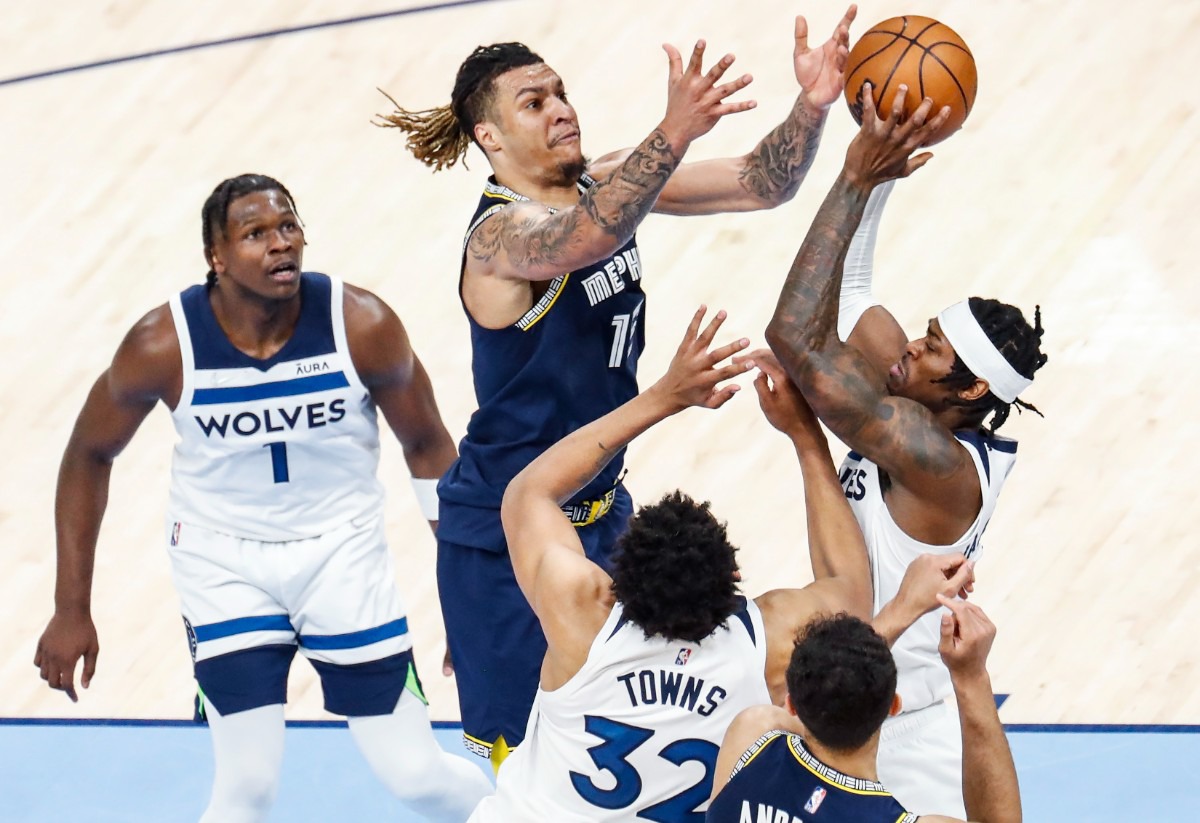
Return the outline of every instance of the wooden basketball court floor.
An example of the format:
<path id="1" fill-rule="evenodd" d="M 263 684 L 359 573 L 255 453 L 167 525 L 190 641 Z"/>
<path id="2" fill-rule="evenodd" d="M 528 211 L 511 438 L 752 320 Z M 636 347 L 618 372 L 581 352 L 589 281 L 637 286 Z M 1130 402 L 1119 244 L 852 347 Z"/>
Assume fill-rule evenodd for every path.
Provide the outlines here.
<path id="1" fill-rule="evenodd" d="M 386 105 L 377 85 L 411 108 L 446 103 L 459 61 L 478 43 L 520 38 L 561 73 L 579 111 L 586 149 L 593 155 L 638 142 L 660 119 L 665 100 L 664 40 L 685 48 L 701 35 L 755 76 L 756 111 L 730 118 L 691 147 L 690 159 L 745 153 L 786 114 L 796 90 L 790 64 L 792 15 L 806 13 L 816 41 L 828 35 L 844 8 L 839 2 L 724 2 L 493 0 L 423 6 L 398 0 L 179 4 L 133 0 L 45 4 L 14 0 L 0 29 L 1 146 L 0 257 L 7 265 L 0 345 L 0 427 L 6 440 L 0 506 L 7 572 L 0 580 L 0 718 L 183 718 L 190 712 L 191 665 L 161 539 L 172 431 L 167 415 L 156 409 L 115 468 L 95 576 L 94 614 L 102 645 L 97 677 L 76 705 L 44 687 L 31 663 L 35 641 L 51 613 L 54 572 L 53 499 L 58 460 L 83 397 L 131 323 L 170 294 L 204 277 L 198 210 L 217 181 L 248 170 L 273 175 L 290 187 L 308 228 L 307 266 L 375 290 L 398 310 L 435 383 L 443 415 L 457 439 L 472 409 L 467 330 L 454 290 L 462 232 L 487 169 L 478 152 L 461 168 L 433 175 L 404 152 L 399 135 L 368 124 Z M 1200 436 L 1194 411 L 1200 290 L 1194 273 L 1194 196 L 1200 189 L 1200 111 L 1186 79 L 1200 75 L 1200 5 L 1182 0 L 1133 7 L 1116 1 L 883 1 L 862 3 L 855 35 L 887 16 L 910 12 L 936 17 L 956 28 L 972 46 L 981 72 L 978 103 L 964 131 L 935 149 L 936 159 L 892 195 L 879 243 L 877 293 L 912 332 L 943 305 L 976 293 L 1043 310 L 1049 361 L 1028 396 L 1047 416 L 1013 415 L 1003 432 L 1021 440 L 1021 457 L 985 540 L 977 596 L 1001 629 L 989 664 L 1008 724 L 1200 724 L 1199 543 L 1191 526 L 1197 499 L 1187 461 Z M 728 309 L 727 331 L 759 340 L 792 257 L 855 131 L 840 105 L 833 111 L 814 168 L 796 200 L 774 212 L 690 219 L 651 217 L 640 232 L 650 319 L 642 385 L 657 378 L 696 303 Z M 740 547 L 748 594 L 808 580 L 798 468 L 747 392 L 720 413 L 690 412 L 644 436 L 630 451 L 628 486 L 643 502 L 675 486 L 712 501 Z M 381 472 L 389 489 L 389 531 L 434 718 L 457 719 L 453 686 L 439 674 L 443 643 L 433 571 L 434 546 L 411 497 L 398 447 L 386 444 Z M 325 718 L 312 672 L 302 662 L 293 670 L 290 717 Z"/>

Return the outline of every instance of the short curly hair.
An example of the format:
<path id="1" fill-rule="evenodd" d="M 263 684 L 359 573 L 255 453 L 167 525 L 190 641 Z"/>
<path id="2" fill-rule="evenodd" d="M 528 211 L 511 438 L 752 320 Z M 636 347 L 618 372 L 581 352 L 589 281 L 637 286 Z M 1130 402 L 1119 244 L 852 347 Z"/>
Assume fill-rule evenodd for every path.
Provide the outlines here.
<path id="1" fill-rule="evenodd" d="M 888 715 L 896 691 L 897 670 L 888 644 L 869 624 L 844 612 L 836 615 L 816 618 L 803 629 L 797 639 L 786 674 L 788 694 L 798 717 L 812 736 L 823 746 L 836 751 L 850 751 L 860 748 L 877 732 Z"/>
<path id="2" fill-rule="evenodd" d="M 673 640 L 697 642 L 707 637 L 736 612 L 741 604 L 737 582 L 736 548 L 729 543 L 725 525 L 713 516 L 708 502 L 699 503 L 684 493 L 676 491 L 666 495 L 657 503 L 641 507 L 630 520 L 628 529 L 617 543 L 612 574 L 612 589 L 629 620 L 641 628 L 647 637 L 660 636 Z"/>

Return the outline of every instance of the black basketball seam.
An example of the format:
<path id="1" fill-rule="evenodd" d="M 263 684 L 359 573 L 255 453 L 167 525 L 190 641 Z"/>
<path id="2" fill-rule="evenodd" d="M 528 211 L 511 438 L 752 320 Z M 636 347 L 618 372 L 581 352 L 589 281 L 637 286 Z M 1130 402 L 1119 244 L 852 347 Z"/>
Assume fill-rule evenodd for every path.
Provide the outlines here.
<path id="1" fill-rule="evenodd" d="M 931 57 L 946 71 L 947 75 L 951 78 L 958 90 L 963 100 L 964 110 L 964 118 L 969 115 L 971 108 L 971 104 L 967 97 L 965 90 L 955 74 L 941 58 L 931 52 L 930 49 L 933 45 L 940 45 L 936 43 L 925 49 L 918 66 L 918 75 L 921 87 L 921 92 L 922 100 L 924 96 L 923 64 L 926 57 Z M 954 45 L 952 44 L 940 44 L 942 45 Z"/>
<path id="2" fill-rule="evenodd" d="M 907 54 L 923 33 L 939 23 L 936 19 L 915 35 L 915 36 L 909 43 L 894 64 L 886 80 L 880 90 L 877 105 L 883 100 L 886 94 L 886 90 L 900 64 L 904 59 Z M 903 17 L 904 25 L 902 32 L 907 28 L 907 17 Z"/>
<path id="3" fill-rule="evenodd" d="M 863 58 L 859 63 L 851 74 L 846 78 L 845 85 L 846 88 L 853 88 L 851 81 L 855 74 L 873 58 L 889 48 L 903 35 L 903 30 L 894 33 L 888 32 L 874 32 L 877 34 L 893 34 L 893 38 L 886 45 Z"/>

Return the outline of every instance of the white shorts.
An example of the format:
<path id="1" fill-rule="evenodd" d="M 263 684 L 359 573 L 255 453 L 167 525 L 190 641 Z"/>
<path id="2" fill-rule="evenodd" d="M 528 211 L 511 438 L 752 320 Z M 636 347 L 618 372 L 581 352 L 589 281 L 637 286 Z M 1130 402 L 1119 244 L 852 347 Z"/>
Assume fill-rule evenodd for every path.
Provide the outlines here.
<path id="1" fill-rule="evenodd" d="M 956 705 L 952 700 L 944 700 L 922 709 L 886 719 L 882 729 L 877 764 L 879 780 L 907 811 L 920 815 L 941 815 L 966 819 L 962 790 L 962 747 L 961 728 Z"/>
<path id="2" fill-rule="evenodd" d="M 269 542 L 239 538 L 173 520 L 167 520 L 168 552 L 195 662 L 263 646 L 296 645 L 311 660 L 343 666 L 379 660 L 410 650 L 412 646 L 380 515 L 356 519 L 325 535 L 304 540 Z"/>

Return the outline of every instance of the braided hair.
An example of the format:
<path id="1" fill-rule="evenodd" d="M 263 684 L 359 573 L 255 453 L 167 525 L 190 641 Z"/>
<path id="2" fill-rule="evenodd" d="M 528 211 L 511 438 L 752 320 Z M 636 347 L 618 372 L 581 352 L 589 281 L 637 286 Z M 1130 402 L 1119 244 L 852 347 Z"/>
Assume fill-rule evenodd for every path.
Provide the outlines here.
<path id="1" fill-rule="evenodd" d="M 459 67 L 449 105 L 420 111 L 410 111 L 403 108 L 386 92 L 380 91 L 392 104 L 395 110 L 392 114 L 379 114 L 373 124 L 386 128 L 397 128 L 407 134 L 406 148 L 418 159 L 436 172 L 454 165 L 463 158 L 471 142 L 475 142 L 474 126 L 489 116 L 494 97 L 494 82 L 497 77 L 515 68 L 543 63 L 543 59 L 522 43 L 509 42 L 477 47 Z"/>
<path id="2" fill-rule="evenodd" d="M 972 314 L 988 338 L 1010 365 L 1022 376 L 1032 380 L 1035 372 L 1047 362 L 1048 356 L 1041 352 L 1040 346 L 1043 330 L 1041 323 L 1040 306 L 1035 306 L 1034 325 L 1030 326 L 1019 308 L 993 299 L 970 297 L 968 303 Z M 981 425 L 989 413 L 995 412 L 988 428 L 993 433 L 1003 425 L 1014 406 L 1020 411 L 1024 409 L 1045 417 L 1036 407 L 1017 398 L 1010 405 L 989 391 L 975 400 L 962 400 L 954 396 L 949 402 L 966 410 L 976 425 Z M 946 376 L 935 381 L 955 390 L 969 388 L 977 378 L 956 353 L 953 367 Z"/>
<path id="3" fill-rule="evenodd" d="M 264 191 L 277 191 L 283 194 L 294 213 L 299 217 L 293 197 L 283 184 L 269 176 L 253 174 L 243 174 L 222 181 L 207 198 L 202 208 L 202 233 L 204 253 L 210 267 L 206 277 L 206 285 L 211 288 L 217 281 L 217 275 L 211 266 L 212 252 L 216 231 L 225 237 L 229 208 L 232 202 L 248 194 Z"/>

